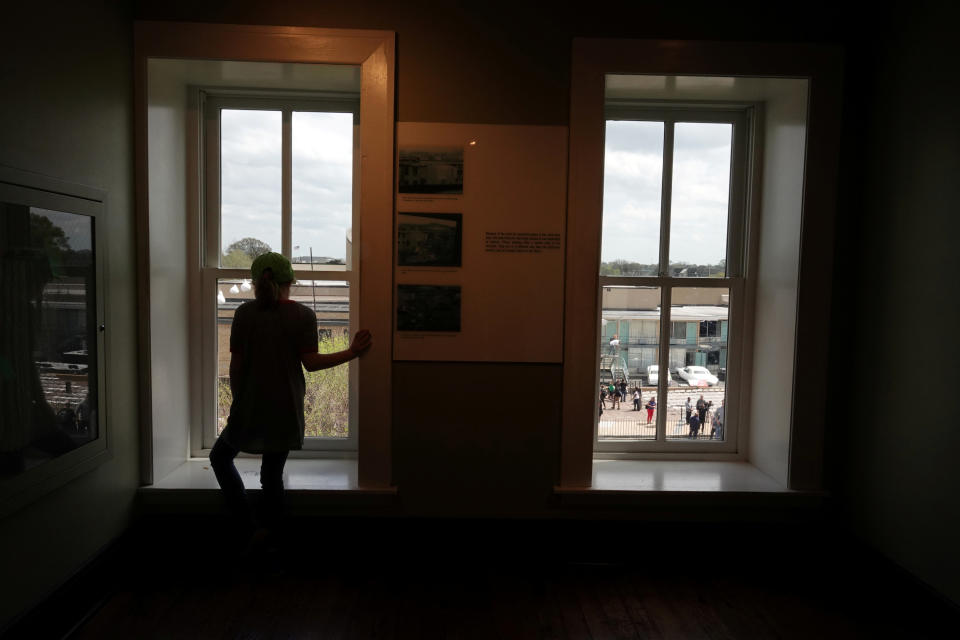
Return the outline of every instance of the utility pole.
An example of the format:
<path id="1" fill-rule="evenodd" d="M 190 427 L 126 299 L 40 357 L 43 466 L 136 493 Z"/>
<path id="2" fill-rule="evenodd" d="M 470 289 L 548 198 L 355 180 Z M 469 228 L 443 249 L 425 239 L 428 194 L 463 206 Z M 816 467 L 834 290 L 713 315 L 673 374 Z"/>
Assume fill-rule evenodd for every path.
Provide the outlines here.
<path id="1" fill-rule="evenodd" d="M 317 310 L 316 307 L 315 284 L 315 279 L 311 280 L 312 287 L 313 305 L 313 310 L 315 314 Z M 310 248 L 310 256 L 311 272 L 314 268 L 313 261 L 312 245 Z"/>

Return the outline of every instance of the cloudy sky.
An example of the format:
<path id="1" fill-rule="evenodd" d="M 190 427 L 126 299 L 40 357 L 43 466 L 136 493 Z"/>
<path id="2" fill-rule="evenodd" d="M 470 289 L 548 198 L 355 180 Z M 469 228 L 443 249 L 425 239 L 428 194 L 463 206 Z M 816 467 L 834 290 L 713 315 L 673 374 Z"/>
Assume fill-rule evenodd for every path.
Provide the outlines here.
<path id="1" fill-rule="evenodd" d="M 352 194 L 352 114 L 294 112 L 292 124 L 293 187 L 292 194 L 293 229 L 292 240 L 295 255 L 308 255 L 311 247 L 314 255 L 344 259 L 346 231 L 351 226 Z M 245 237 L 254 237 L 264 241 L 279 253 L 281 245 L 281 114 L 277 111 L 223 110 L 221 125 L 221 191 L 222 203 L 221 236 L 222 250 L 235 241 Z"/>
<path id="2" fill-rule="evenodd" d="M 659 252 L 663 135 L 663 123 L 630 121 L 607 121 L 606 137 L 602 261 L 621 259 L 643 263 L 657 263 Z M 731 134 L 730 124 L 677 123 L 675 133 L 670 241 L 671 261 L 698 264 L 714 264 L 725 257 Z"/>
<path id="3" fill-rule="evenodd" d="M 294 255 L 307 255 L 312 246 L 314 255 L 344 259 L 346 234 L 350 226 L 352 190 L 352 114 L 298 112 L 293 114 L 293 237 Z M 655 122 L 609 121 L 606 136 L 602 261 L 621 259 L 652 264 L 658 260 L 662 169 L 663 125 Z M 278 252 L 281 246 L 281 114 L 275 111 L 223 110 L 221 134 L 222 156 L 222 249 L 244 237 L 260 238 Z M 725 257 L 731 125 L 725 124 L 677 123 L 675 133 L 671 235 L 671 260 L 700 264 L 714 264 Z"/>

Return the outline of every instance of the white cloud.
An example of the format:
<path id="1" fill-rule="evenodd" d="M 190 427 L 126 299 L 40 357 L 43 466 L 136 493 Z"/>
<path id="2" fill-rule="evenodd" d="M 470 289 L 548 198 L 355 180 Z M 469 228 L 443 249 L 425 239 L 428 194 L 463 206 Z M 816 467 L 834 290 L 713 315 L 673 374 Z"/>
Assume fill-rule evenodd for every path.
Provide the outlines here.
<path id="1" fill-rule="evenodd" d="M 650 122 L 612 121 L 607 123 L 604 188 L 602 260 L 624 259 L 644 263 L 657 263 L 659 252 L 663 124 Z M 671 260 L 703 264 L 716 263 L 725 256 L 731 126 L 726 124 L 678 123 L 675 130 L 670 246 Z"/>
<path id="2" fill-rule="evenodd" d="M 353 114 L 294 112 L 292 126 L 292 199 L 293 215 L 292 244 L 301 248 L 294 253 L 306 255 L 312 247 L 315 256 L 344 257 L 346 230 L 352 224 Z M 244 237 L 253 237 L 263 240 L 279 252 L 281 244 L 281 121 L 279 112 L 224 110 L 221 139 L 222 244 L 224 248 L 234 241 Z"/>

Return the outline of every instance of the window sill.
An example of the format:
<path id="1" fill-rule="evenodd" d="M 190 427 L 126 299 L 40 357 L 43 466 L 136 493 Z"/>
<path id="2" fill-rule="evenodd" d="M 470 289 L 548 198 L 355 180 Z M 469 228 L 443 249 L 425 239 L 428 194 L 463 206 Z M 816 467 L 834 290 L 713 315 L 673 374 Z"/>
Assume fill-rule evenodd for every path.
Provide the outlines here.
<path id="1" fill-rule="evenodd" d="M 356 459 L 287 459 L 283 477 L 289 506 L 295 508 L 316 505 L 376 506 L 394 503 L 397 493 L 396 487 L 362 488 L 358 485 L 358 463 Z M 152 485 L 141 487 L 139 491 L 140 505 L 149 511 L 176 509 L 189 506 L 201 508 L 220 508 L 222 499 L 219 493 L 219 485 L 207 458 L 190 458 L 172 472 Z M 237 457 L 235 463 L 247 490 L 253 492 L 260 491 L 259 477 L 260 459 Z"/>
<path id="2" fill-rule="evenodd" d="M 358 490 L 356 459 L 288 459 L 284 468 L 284 486 L 289 490 L 351 491 Z M 168 475 L 144 490 L 195 489 L 220 489 L 208 458 L 192 458 L 187 460 Z M 259 480 L 260 462 L 259 457 L 237 457 L 235 463 L 247 490 L 260 490 Z"/>
<path id="3" fill-rule="evenodd" d="M 731 506 L 820 507 L 826 493 L 788 490 L 751 464 L 744 462 L 709 461 L 639 460 L 594 460 L 591 487 L 555 487 L 555 492 L 563 505 L 574 506 L 580 505 L 651 504 L 681 506 Z"/>

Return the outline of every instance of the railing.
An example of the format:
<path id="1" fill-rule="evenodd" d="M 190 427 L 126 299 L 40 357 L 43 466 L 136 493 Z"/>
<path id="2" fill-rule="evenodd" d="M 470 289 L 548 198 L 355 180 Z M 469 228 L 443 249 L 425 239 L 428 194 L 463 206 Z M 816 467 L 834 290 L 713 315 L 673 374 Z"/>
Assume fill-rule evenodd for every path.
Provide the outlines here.
<path id="1" fill-rule="evenodd" d="M 682 346 L 686 345 L 693 346 L 724 346 L 728 339 L 718 336 L 696 336 L 694 340 L 690 340 L 686 337 L 671 337 L 669 343 L 672 346 Z"/>
<path id="2" fill-rule="evenodd" d="M 623 338 L 619 339 L 619 348 L 622 350 L 628 347 L 657 347 L 659 344 L 659 339 L 656 337 L 642 337 L 638 338 Z M 610 348 L 610 337 L 605 338 L 601 338 L 600 343 L 601 348 L 609 352 Z"/>
<path id="3" fill-rule="evenodd" d="M 649 398 L 649 394 L 642 396 L 640 411 L 634 411 L 632 397 L 621 401 L 619 409 L 613 409 L 613 402 L 609 397 L 606 401 L 606 408 L 599 418 L 597 440 L 615 440 L 652 441 L 656 439 L 656 429 L 657 413 L 666 409 L 666 439 L 671 440 L 723 440 L 724 436 L 722 426 L 714 428 L 713 424 L 716 411 L 721 405 L 725 391 L 723 386 L 692 392 L 688 389 L 670 390 L 665 408 L 658 404 L 648 424 L 647 411 L 644 406 Z M 694 413 L 696 401 L 702 393 L 705 401 L 713 403 L 705 415 L 704 426 L 700 427 L 697 434 L 693 435 L 686 420 L 685 401 L 690 395 Z"/>

